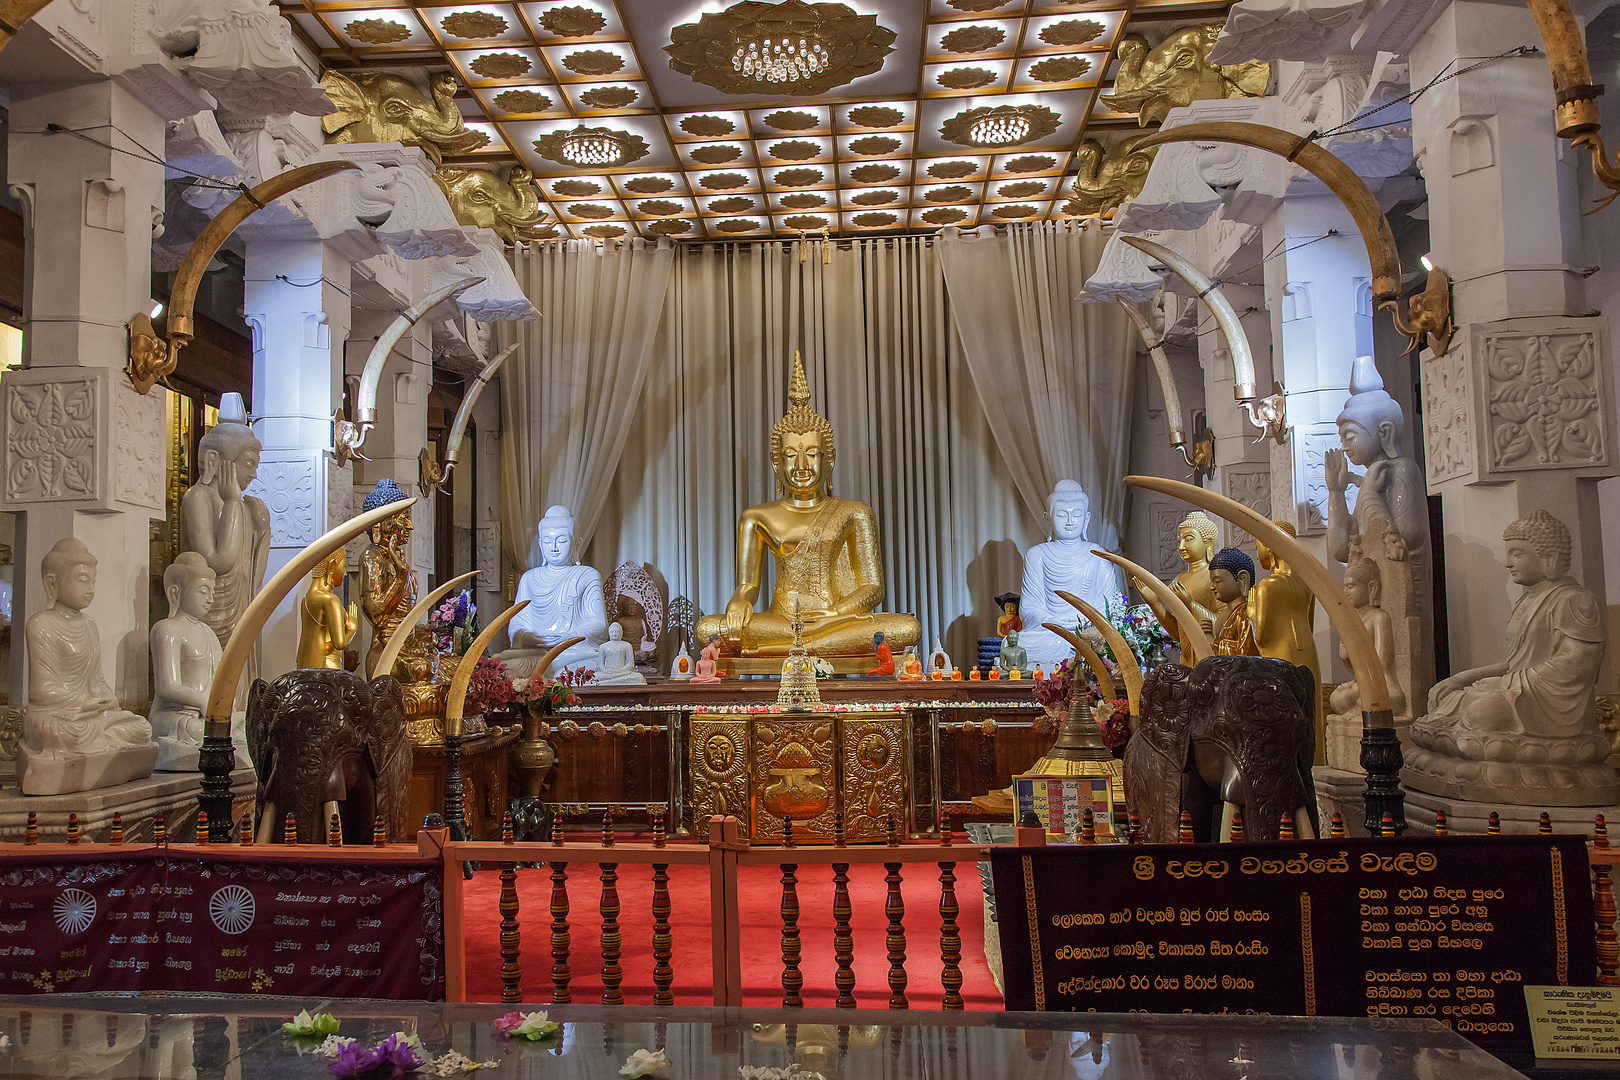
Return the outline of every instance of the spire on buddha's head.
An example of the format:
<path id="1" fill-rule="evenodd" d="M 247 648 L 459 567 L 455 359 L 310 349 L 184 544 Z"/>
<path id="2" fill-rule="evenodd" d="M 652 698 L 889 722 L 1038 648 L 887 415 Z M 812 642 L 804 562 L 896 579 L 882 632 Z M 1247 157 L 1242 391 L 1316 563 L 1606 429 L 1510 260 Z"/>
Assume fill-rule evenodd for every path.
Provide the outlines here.
<path id="1" fill-rule="evenodd" d="M 1382 378 L 1372 356 L 1359 356 L 1354 360 L 1349 387 L 1351 394 L 1337 418 L 1336 423 L 1349 421 L 1358 425 L 1377 441 L 1383 441 L 1378 429 L 1386 422 L 1393 425 L 1394 439 L 1399 440 L 1404 428 L 1404 415 L 1400 406 L 1385 390 Z"/>
<path id="2" fill-rule="evenodd" d="M 830 493 L 830 477 L 835 455 L 833 433 L 830 422 L 815 411 L 810 405 L 811 396 L 800 353 L 796 349 L 788 394 L 790 408 L 771 430 L 771 459 L 775 470 L 780 474 L 783 454 L 783 440 L 786 435 L 819 432 L 827 486 Z"/>

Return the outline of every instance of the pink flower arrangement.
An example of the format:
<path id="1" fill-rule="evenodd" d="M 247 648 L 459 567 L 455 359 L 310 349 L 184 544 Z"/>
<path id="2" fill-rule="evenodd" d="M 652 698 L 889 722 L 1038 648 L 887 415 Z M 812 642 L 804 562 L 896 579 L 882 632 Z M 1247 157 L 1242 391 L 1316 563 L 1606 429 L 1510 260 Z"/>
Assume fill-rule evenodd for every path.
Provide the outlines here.
<path id="1" fill-rule="evenodd" d="M 478 659 L 469 682 L 464 712 L 468 716 L 484 715 L 511 702 L 514 697 L 512 681 L 508 677 L 506 664 L 497 658 L 486 656 Z"/>
<path id="2" fill-rule="evenodd" d="M 1129 702 L 1124 699 L 1114 699 L 1105 703 L 1112 711 L 1098 710 L 1105 714 L 1098 717 L 1101 739 L 1105 746 L 1113 752 L 1122 748 L 1130 738 L 1129 717 Z"/>

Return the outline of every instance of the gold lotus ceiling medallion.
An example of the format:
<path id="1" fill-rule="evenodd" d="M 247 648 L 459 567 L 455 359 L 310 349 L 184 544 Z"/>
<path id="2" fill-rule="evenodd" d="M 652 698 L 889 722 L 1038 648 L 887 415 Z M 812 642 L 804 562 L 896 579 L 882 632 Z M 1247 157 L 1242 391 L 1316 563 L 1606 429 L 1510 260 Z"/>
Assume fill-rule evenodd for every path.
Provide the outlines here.
<path id="1" fill-rule="evenodd" d="M 344 28 L 345 35 L 364 44 L 379 45 L 396 43 L 408 39 L 412 32 L 405 26 L 395 21 L 384 18 L 369 18 L 350 21 Z"/>
<path id="2" fill-rule="evenodd" d="M 948 141 L 961 145 L 984 147 L 1014 146 L 1051 135 L 1060 127 L 1060 116 L 1045 106 L 1031 105 L 974 108 L 947 118 L 940 130 L 941 136 Z"/>
<path id="3" fill-rule="evenodd" d="M 445 33 L 457 37 L 470 40 L 481 40 L 499 37 L 507 32 L 508 26 L 507 21 L 498 14 L 480 11 L 462 11 L 456 12 L 441 19 L 440 24 Z"/>
<path id="4" fill-rule="evenodd" d="M 625 131 L 582 125 L 571 130 L 559 131 L 543 136 L 533 144 L 542 157 L 566 165 L 583 168 L 605 168 L 623 165 L 646 156 L 649 152 L 648 143 L 639 136 Z"/>
<path id="5" fill-rule="evenodd" d="M 846 4 L 784 0 L 778 4 L 746 0 L 721 12 L 704 14 L 697 23 L 680 24 L 672 29 L 671 44 L 665 47 L 672 69 L 729 94 L 762 94 L 817 95 L 879 70 L 897 38 L 895 32 L 878 24 L 875 15 L 859 16 Z"/>

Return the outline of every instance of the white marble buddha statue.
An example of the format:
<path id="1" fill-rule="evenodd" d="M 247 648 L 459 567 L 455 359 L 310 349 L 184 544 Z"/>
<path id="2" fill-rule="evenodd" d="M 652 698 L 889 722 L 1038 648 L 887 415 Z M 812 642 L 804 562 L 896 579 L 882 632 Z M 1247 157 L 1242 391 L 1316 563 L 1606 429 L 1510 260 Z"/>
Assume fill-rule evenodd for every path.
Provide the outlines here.
<path id="1" fill-rule="evenodd" d="M 154 676 L 150 724 L 159 748 L 156 771 L 195 772 L 199 767 L 198 757 L 203 735 L 203 715 L 222 650 L 216 635 L 204 620 L 212 605 L 216 574 L 196 552 L 181 552 L 164 573 L 164 589 L 169 605 L 169 616 L 152 626 L 149 636 Z"/>
<path id="2" fill-rule="evenodd" d="M 101 638 L 94 621 L 83 612 L 94 599 L 97 561 L 80 539 L 64 538 L 42 559 L 42 585 L 49 607 L 28 619 L 25 633 L 28 667 L 28 699 L 18 751 L 20 787 L 26 795 L 50 795 L 108 787 L 149 776 L 159 755 L 148 720 L 121 708 L 103 673 Z"/>
<path id="3" fill-rule="evenodd" d="M 623 630 L 618 622 L 607 625 L 608 638 L 597 649 L 598 660 L 594 676 L 590 680 L 590 685 L 636 685 L 645 684 L 646 678 L 634 668 L 634 647 L 623 639 Z"/>
<path id="4" fill-rule="evenodd" d="M 1089 498 L 1078 483 L 1066 479 L 1058 482 L 1048 500 L 1051 540 L 1031 547 L 1025 556 L 1025 568 L 1019 613 L 1024 628 L 1018 642 L 1025 650 L 1030 665 L 1039 664 L 1048 669 L 1073 655 L 1073 645 L 1043 627 L 1044 622 L 1073 627 L 1079 619 L 1077 611 L 1055 594 L 1060 590 L 1069 592 L 1103 612 L 1109 599 L 1117 590 L 1117 576 L 1111 564 L 1091 553 L 1095 544 L 1085 538 L 1090 519 Z"/>
<path id="5" fill-rule="evenodd" d="M 545 675 L 551 678 L 564 669 L 597 665 L 599 644 L 607 639 L 607 623 L 601 579 L 596 569 L 580 565 L 572 555 L 574 520 L 567 506 L 552 505 L 539 523 L 536 545 L 536 564 L 521 576 L 515 600 L 529 603 L 510 623 L 511 649 L 499 655 L 516 677 L 528 675 L 545 651 L 571 637 L 580 636 L 586 639 L 558 655 Z"/>
<path id="6" fill-rule="evenodd" d="M 1513 582 L 1524 587 L 1507 626 L 1507 661 L 1463 671 L 1437 683 L 1428 694 L 1428 714 L 1413 723 L 1402 781 L 1407 787 L 1452 798 L 1541 806 L 1608 806 L 1620 799 L 1620 780 L 1607 762 L 1611 746 L 1595 720 L 1595 685 L 1607 644 L 1602 604 L 1570 576 L 1571 540 L 1567 526 L 1542 509 L 1515 521 L 1504 533 L 1507 569 Z"/>
<path id="7" fill-rule="evenodd" d="M 1404 747 L 1409 741 L 1411 710 L 1397 670 L 1397 644 L 1394 617 L 1383 606 L 1383 577 L 1377 563 L 1371 558 L 1353 555 L 1346 568 L 1342 587 L 1344 597 L 1355 609 L 1372 640 L 1383 670 L 1396 730 Z M 1325 754 L 1329 767 L 1360 773 L 1359 755 L 1362 730 L 1361 703 L 1358 680 L 1354 678 L 1335 685 L 1329 697 L 1329 712 L 1324 722 Z M 1348 649 L 1340 640 L 1339 656 L 1352 675 L 1356 675 Z"/>

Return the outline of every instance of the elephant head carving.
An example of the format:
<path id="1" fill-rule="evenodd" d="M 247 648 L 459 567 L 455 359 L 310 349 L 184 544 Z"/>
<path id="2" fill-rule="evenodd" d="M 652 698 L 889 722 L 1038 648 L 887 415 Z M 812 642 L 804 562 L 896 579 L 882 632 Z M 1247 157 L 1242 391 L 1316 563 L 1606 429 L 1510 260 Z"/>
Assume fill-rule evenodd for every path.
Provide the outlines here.
<path id="1" fill-rule="evenodd" d="M 1154 47 L 1139 35 L 1127 35 L 1116 48 L 1119 63 L 1113 93 L 1102 95 L 1103 104 L 1118 111 L 1137 114 L 1141 126 L 1162 121 L 1170 109 L 1187 105 L 1196 100 L 1262 96 L 1270 80 L 1270 65 L 1260 60 L 1229 66 L 1212 65 L 1207 58 L 1223 24 L 1213 23 L 1183 27 Z"/>
<path id="2" fill-rule="evenodd" d="M 1140 724 L 1127 743 L 1124 754 L 1126 803 L 1140 813 L 1147 843 L 1173 843 L 1177 840 L 1182 790 L 1182 776 L 1187 766 L 1189 750 L 1188 729 L 1187 684 L 1192 669 L 1179 664 L 1163 664 L 1144 679 L 1140 702 Z"/>
<path id="3" fill-rule="evenodd" d="M 345 843 L 370 843 L 376 816 L 382 816 L 390 841 L 402 841 L 408 830 L 408 793 L 412 755 L 406 736 L 403 691 L 391 675 L 367 681 L 349 671 L 304 669 L 291 672 L 270 683 L 258 679 L 252 686 L 247 703 L 247 738 L 258 777 L 255 812 L 261 842 L 280 842 L 285 815 L 292 812 L 305 842 L 325 837 L 325 804 L 338 801 Z"/>
<path id="4" fill-rule="evenodd" d="M 365 71 L 348 74 L 329 70 L 322 78 L 322 86 L 338 111 L 321 118 L 327 143 L 395 142 L 420 147 L 437 167 L 445 156 L 469 153 L 488 143 L 488 135 L 468 129 L 454 99 L 459 87 L 454 77 L 445 71 L 433 74 L 427 95 L 409 78 L 385 72 Z"/>
<path id="5" fill-rule="evenodd" d="M 513 167 L 504 182 L 496 173 L 485 169 L 442 166 L 434 173 L 434 180 L 444 192 L 458 221 L 463 225 L 492 229 L 507 243 L 552 238 L 557 235 L 556 228 L 542 224 L 547 216 L 541 207 L 531 171 L 521 166 Z"/>

